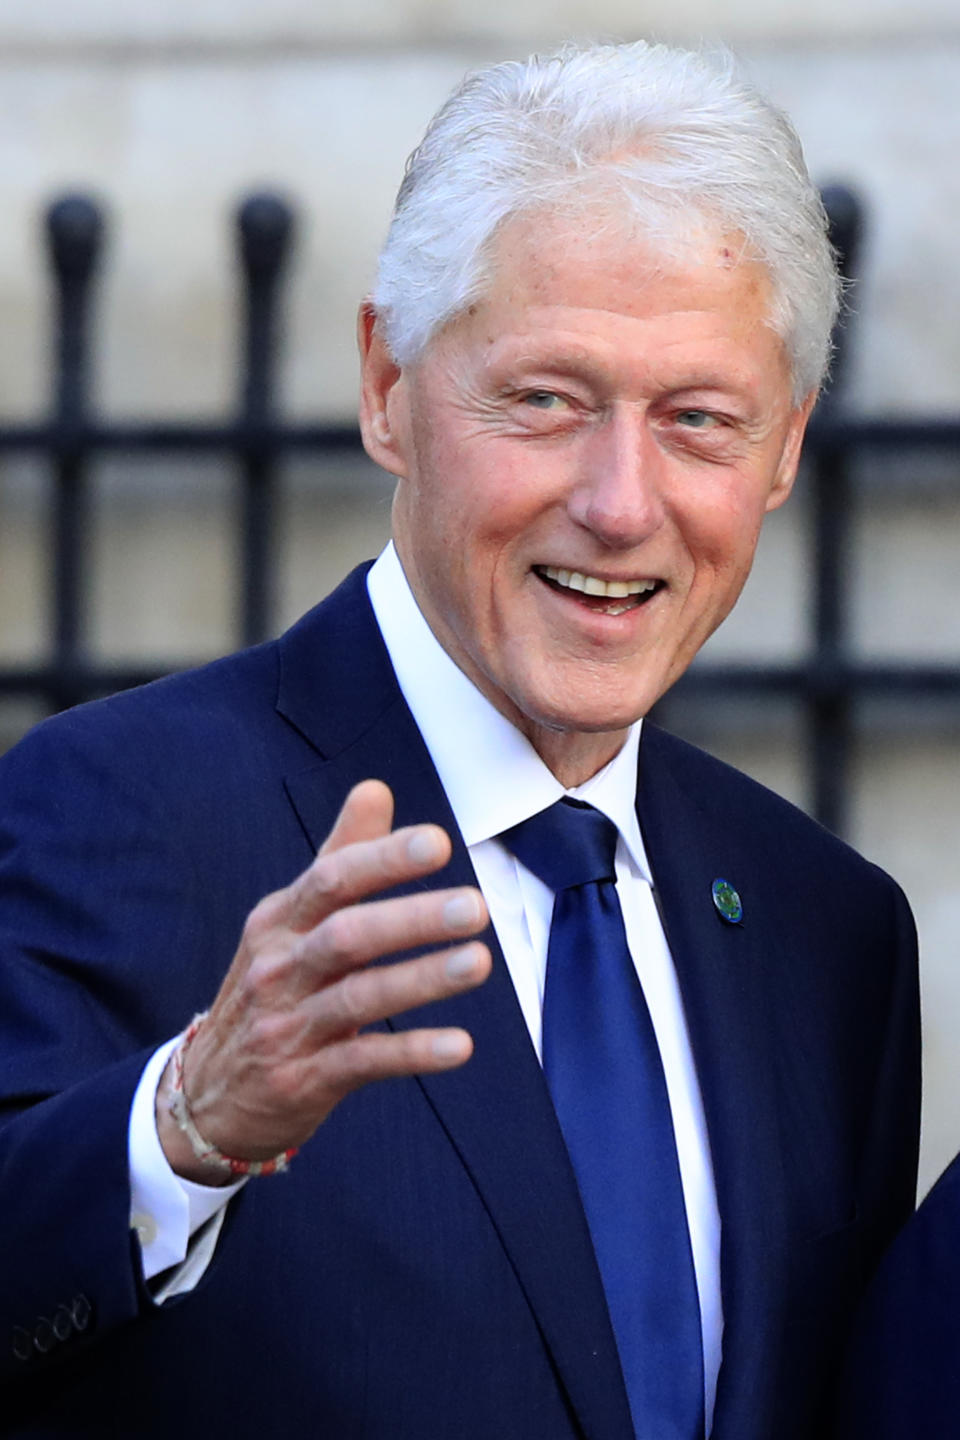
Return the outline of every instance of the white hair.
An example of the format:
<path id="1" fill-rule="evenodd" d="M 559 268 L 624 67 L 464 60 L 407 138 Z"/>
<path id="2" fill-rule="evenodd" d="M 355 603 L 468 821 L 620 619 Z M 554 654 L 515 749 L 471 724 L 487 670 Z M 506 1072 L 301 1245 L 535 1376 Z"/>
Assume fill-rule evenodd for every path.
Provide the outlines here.
<path id="1" fill-rule="evenodd" d="M 797 401 L 822 383 L 830 358 L 830 338 L 839 303 L 839 282 L 822 203 L 808 175 L 798 137 L 787 117 L 740 77 L 729 52 L 698 53 L 642 42 L 566 47 L 555 54 L 496 65 L 468 75 L 439 111 L 407 163 L 372 297 L 390 351 L 399 365 L 413 364 L 436 331 L 483 295 L 492 280 L 493 240 L 506 220 L 537 209 L 572 211 L 610 201 L 669 255 L 709 231 L 740 236 L 743 256 L 763 263 L 772 281 L 771 326 L 786 344 Z"/>

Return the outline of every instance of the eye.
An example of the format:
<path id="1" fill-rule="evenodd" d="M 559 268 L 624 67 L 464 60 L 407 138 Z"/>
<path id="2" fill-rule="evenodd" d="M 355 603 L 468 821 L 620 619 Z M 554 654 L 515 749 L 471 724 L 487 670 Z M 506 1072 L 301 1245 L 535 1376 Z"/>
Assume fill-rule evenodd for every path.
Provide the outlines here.
<path id="1" fill-rule="evenodd" d="M 546 390 L 536 390 L 526 393 L 523 397 L 523 403 L 539 410 L 551 410 L 559 408 L 566 404 L 562 397 L 554 392 Z"/>
<path id="2" fill-rule="evenodd" d="M 678 424 L 693 429 L 705 429 L 710 428 L 719 423 L 717 417 L 709 412 L 697 409 L 679 411 L 675 417 Z"/>

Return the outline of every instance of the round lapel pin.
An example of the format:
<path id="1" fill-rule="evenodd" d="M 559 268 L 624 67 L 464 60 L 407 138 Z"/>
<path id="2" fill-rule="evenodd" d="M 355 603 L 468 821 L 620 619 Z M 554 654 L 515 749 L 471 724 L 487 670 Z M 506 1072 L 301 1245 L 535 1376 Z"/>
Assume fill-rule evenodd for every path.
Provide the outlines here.
<path id="1" fill-rule="evenodd" d="M 737 924 L 741 922 L 743 917 L 743 906 L 739 895 L 735 888 L 725 879 L 719 878 L 713 881 L 711 889 L 713 903 L 720 917 L 731 924 Z"/>

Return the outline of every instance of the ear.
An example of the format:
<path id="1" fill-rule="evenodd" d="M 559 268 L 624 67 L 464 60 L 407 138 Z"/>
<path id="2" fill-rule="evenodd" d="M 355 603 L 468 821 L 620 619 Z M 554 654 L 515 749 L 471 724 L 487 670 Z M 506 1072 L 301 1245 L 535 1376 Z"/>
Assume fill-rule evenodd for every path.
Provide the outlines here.
<path id="1" fill-rule="evenodd" d="M 796 478 L 805 430 L 817 398 L 817 390 L 812 390 L 791 413 L 778 467 L 765 507 L 767 513 L 779 507 L 790 495 Z"/>
<path id="2" fill-rule="evenodd" d="M 407 454 L 409 430 L 405 382 L 402 370 L 394 361 L 386 344 L 376 312 L 371 301 L 367 299 L 360 305 L 357 327 L 357 336 L 361 368 L 361 385 L 359 409 L 359 422 L 363 444 L 370 458 L 392 474 L 403 477 L 407 474 Z"/>

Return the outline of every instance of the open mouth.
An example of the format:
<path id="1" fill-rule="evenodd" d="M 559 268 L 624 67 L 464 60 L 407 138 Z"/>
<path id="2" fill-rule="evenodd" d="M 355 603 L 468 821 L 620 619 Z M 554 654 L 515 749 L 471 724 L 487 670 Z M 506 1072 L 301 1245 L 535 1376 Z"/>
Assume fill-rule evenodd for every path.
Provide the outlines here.
<path id="1" fill-rule="evenodd" d="M 594 611 L 613 616 L 619 616 L 644 604 L 663 585 L 662 581 L 647 579 L 620 581 L 610 581 L 578 572 L 551 566 L 534 566 L 535 573 L 552 589 L 570 596 Z"/>

